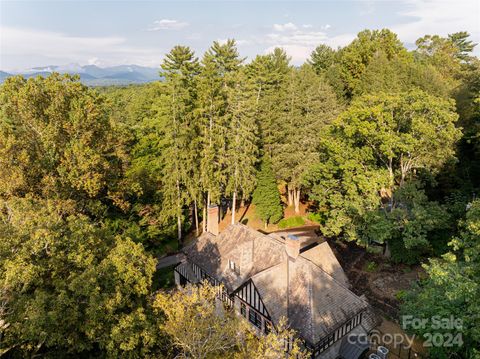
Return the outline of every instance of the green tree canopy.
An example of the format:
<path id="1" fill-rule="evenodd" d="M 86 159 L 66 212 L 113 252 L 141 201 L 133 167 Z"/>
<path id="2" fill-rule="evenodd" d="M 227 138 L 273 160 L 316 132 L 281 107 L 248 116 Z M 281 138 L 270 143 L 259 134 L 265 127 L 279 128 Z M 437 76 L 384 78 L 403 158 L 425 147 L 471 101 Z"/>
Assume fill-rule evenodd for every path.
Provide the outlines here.
<path id="1" fill-rule="evenodd" d="M 320 44 L 322 45 L 317 46 L 314 51 L 312 51 L 310 58 L 308 62 L 314 69 L 317 74 L 321 74 L 322 73 L 329 68 L 334 64 L 336 55 L 335 51 L 329 46 L 324 44 Z"/>
<path id="2" fill-rule="evenodd" d="M 447 98 L 451 96 L 452 92 L 451 84 L 439 71 L 436 67 L 431 64 L 418 61 L 414 61 L 412 57 L 396 57 L 390 60 L 384 52 L 380 51 L 374 55 L 360 77 L 359 82 L 354 91 L 355 96 L 366 94 L 372 94 L 381 92 L 390 93 L 395 93 L 408 91 L 414 88 L 420 89 L 432 95 Z"/>
<path id="3" fill-rule="evenodd" d="M 8 78 L 0 90 L 0 165 L 2 169 L 0 176 L 0 196 L 6 197 L 30 194 L 76 200 L 106 197 L 107 190 L 114 191 L 114 185 L 122 173 L 120 161 L 115 144 L 115 136 L 110 124 L 104 98 L 94 91 L 79 83 L 77 78 L 67 75 L 54 74 L 46 78 L 39 77 L 26 80 L 21 77 Z"/>
<path id="4" fill-rule="evenodd" d="M 457 49 L 457 55 L 456 53 L 457 58 L 465 61 L 470 60 L 472 52 L 477 44 L 467 38 L 471 37 L 469 33 L 465 31 L 454 33 L 448 35 L 448 39 L 454 44 Z"/>
<path id="5" fill-rule="evenodd" d="M 203 188 L 207 193 L 207 206 L 212 202 L 219 202 L 226 187 L 228 174 L 228 164 L 227 143 L 226 139 L 229 134 L 230 116 L 229 101 L 229 94 L 235 86 L 236 75 L 243 61 L 240 57 L 234 40 L 229 40 L 224 44 L 215 41 L 205 54 L 202 60 L 202 68 L 199 78 L 199 93 L 196 111 L 198 115 L 200 128 L 198 133 L 201 151 L 200 168 L 200 177 Z"/>
<path id="6" fill-rule="evenodd" d="M 341 114 L 331 127 L 329 136 L 322 143 L 320 162 L 314 166 L 306 181 L 312 188 L 312 198 L 317 200 L 321 212 L 325 214 L 323 231 L 329 235 L 343 233 L 353 239 L 358 239 L 354 218 L 361 218 L 366 212 L 382 207 L 391 209 L 394 189 L 404 185 L 406 181 L 415 178 L 415 173 L 420 170 L 434 173 L 447 161 L 454 157 L 456 141 L 460 138 L 461 132 L 454 126 L 458 117 L 455 113 L 452 102 L 431 96 L 421 91 L 412 91 L 395 95 L 380 94 L 376 96 L 364 96 L 354 101 L 348 110 Z"/>
<path id="7" fill-rule="evenodd" d="M 280 195 L 275 177 L 269 159 L 264 159 L 261 164 L 260 169 L 257 175 L 257 185 L 253 195 L 252 203 L 256 206 L 255 211 L 259 218 L 265 222 L 265 228 L 270 223 L 277 223 L 283 216 L 283 210 Z"/>
<path id="8" fill-rule="evenodd" d="M 465 220 L 460 223 L 461 231 L 459 237 L 454 237 L 450 244 L 453 250 L 439 259 L 432 259 L 425 267 L 428 277 L 410 292 L 405 299 L 402 310 L 402 314 L 427 319 L 428 325 L 424 328 L 412 328 L 407 325 L 408 329 L 426 338 L 426 333 L 449 333 L 455 339 L 452 346 L 436 346 L 431 348 L 431 355 L 437 358 L 448 358 L 456 356 L 466 358 L 478 358 L 480 339 L 480 305 L 478 299 L 480 291 L 480 201 L 476 200 L 468 206 Z M 453 318 L 461 320 L 461 327 L 451 328 L 434 328 L 431 318 L 438 315 L 442 318 Z"/>
<path id="9" fill-rule="evenodd" d="M 162 214 L 167 218 L 177 218 L 177 235 L 180 242 L 182 238 L 183 207 L 190 202 L 193 191 L 187 186 L 191 183 L 189 177 L 195 166 L 192 142 L 196 135 L 195 128 L 192 124 L 194 120 L 194 113 L 196 97 L 196 77 L 200 70 L 199 61 L 188 47 L 176 46 L 167 55 L 162 65 L 163 73 L 165 80 L 165 91 L 160 97 L 156 106 L 156 126 L 158 130 L 152 140 L 156 141 L 161 137 L 162 147 L 161 151 L 162 167 L 161 183 L 162 189 Z"/>
<path id="10" fill-rule="evenodd" d="M 23 356 L 29 356 L 38 353 L 86 353 L 100 350 L 114 355 L 144 353 L 154 344 L 155 332 L 151 331 L 146 304 L 151 288 L 152 275 L 155 269 L 155 261 L 147 255 L 141 245 L 133 243 L 129 238 L 115 237 L 100 225 L 89 220 L 86 216 L 77 214 L 73 201 L 43 200 L 24 198 L 4 201 L 0 210 L 0 283 L 3 313 L 1 317 L 2 349 Z"/>
<path id="11" fill-rule="evenodd" d="M 232 196 L 232 224 L 235 223 L 235 213 L 238 194 L 241 193 L 242 199 L 249 199 L 255 187 L 256 164 L 258 160 L 259 145 L 258 136 L 258 124 L 255 117 L 255 107 L 254 98 L 251 85 L 247 80 L 244 69 L 236 73 L 235 79 L 236 85 L 228 91 L 228 130 L 226 138 L 227 146 L 227 154 L 226 169 L 228 177 L 225 190 L 226 194 Z"/>
<path id="12" fill-rule="evenodd" d="M 388 243 L 392 258 L 396 262 L 401 262 L 411 264 L 417 263 L 425 256 L 441 255 L 445 252 L 449 234 L 451 234 L 451 216 L 445 207 L 437 202 L 429 200 L 417 180 L 405 184 L 393 193 L 393 197 L 388 206 L 381 209 L 366 212 L 359 225 L 359 234 L 362 242 L 368 244 L 373 242 L 380 243 Z"/>
<path id="13" fill-rule="evenodd" d="M 299 205 L 304 176 L 310 166 L 318 160 L 319 141 L 326 128 L 338 114 L 340 109 L 333 91 L 323 77 L 316 75 L 313 68 L 309 65 L 305 65 L 298 69 L 291 69 L 286 83 L 287 89 L 283 104 L 284 108 L 276 131 L 277 142 L 272 145 L 271 160 L 277 179 L 287 184 L 289 197 L 289 206 L 294 202 L 296 213 L 299 213 Z"/>
<path id="14" fill-rule="evenodd" d="M 223 307 L 218 298 L 218 293 L 225 289 L 221 287 L 213 287 L 207 281 L 200 286 L 188 286 L 170 294 L 160 293 L 156 296 L 154 307 L 158 314 L 164 316 L 165 320 L 160 326 L 161 330 L 166 332 L 174 349 L 168 354 L 197 358 L 274 359 L 281 357 L 289 359 L 305 359 L 309 356 L 300 348 L 301 342 L 295 336 L 295 332 L 287 327 L 285 318 L 281 318 L 280 322 L 265 335 L 259 335 L 251 328 L 251 324 L 238 317 L 229 309 Z M 285 341 L 290 341 L 290 351 L 285 353 Z"/>
<path id="15" fill-rule="evenodd" d="M 258 55 L 251 63 L 246 66 L 247 77 L 254 92 L 255 103 L 256 109 L 255 114 L 259 127 L 261 153 L 270 156 L 273 148 L 278 139 L 278 130 L 281 125 L 282 107 L 278 105 L 284 100 L 286 88 L 286 83 L 290 68 L 289 62 L 290 60 L 284 50 L 277 48 L 271 54 L 263 55 Z"/>
<path id="16" fill-rule="evenodd" d="M 377 96 L 365 96 L 355 101 L 349 109 L 342 114 L 337 122 L 333 124 L 332 130 L 337 138 L 348 139 L 350 145 L 364 148 L 368 154 L 374 157 L 377 164 L 387 170 L 390 176 L 392 185 L 396 183 L 402 185 L 408 176 L 415 170 L 423 168 L 433 171 L 455 155 L 455 144 L 461 136 L 461 131 L 454 126 L 459 116 L 455 113 L 453 102 L 435 97 L 420 91 L 410 91 L 410 92 L 393 95 L 382 94 Z"/>
<path id="17" fill-rule="evenodd" d="M 347 97 L 351 97 L 360 80 L 362 75 L 373 57 L 381 52 L 385 54 L 388 60 L 396 58 L 408 58 L 409 54 L 399 39 L 396 34 L 387 29 L 380 30 L 367 30 L 361 31 L 353 41 L 347 46 L 341 49 L 339 55 L 340 75 L 344 83 Z"/>

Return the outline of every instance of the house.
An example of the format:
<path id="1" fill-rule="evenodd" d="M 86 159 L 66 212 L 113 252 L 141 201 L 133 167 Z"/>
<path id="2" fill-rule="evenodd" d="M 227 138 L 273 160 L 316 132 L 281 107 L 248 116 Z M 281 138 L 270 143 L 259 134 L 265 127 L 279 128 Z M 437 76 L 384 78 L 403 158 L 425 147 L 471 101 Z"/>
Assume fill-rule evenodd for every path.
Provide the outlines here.
<path id="1" fill-rule="evenodd" d="M 207 280 L 216 285 L 223 284 L 224 291 L 221 295 L 222 299 L 244 317 L 260 332 L 266 332 L 283 317 L 287 318 L 289 326 L 295 330 L 315 358 L 333 359 L 337 358 L 356 359 L 369 348 L 367 343 L 353 340 L 363 334 L 368 334 L 376 325 L 376 319 L 365 299 L 356 295 L 350 290 L 348 279 L 328 243 L 317 238 L 299 233 L 284 233 L 264 234 L 242 224 L 233 224 L 220 233 L 216 224 L 212 221 L 212 226 L 192 244 L 184 249 L 186 259 L 175 268 L 175 279 L 177 284 L 196 283 Z M 209 217 L 215 218 L 215 208 L 209 208 Z"/>

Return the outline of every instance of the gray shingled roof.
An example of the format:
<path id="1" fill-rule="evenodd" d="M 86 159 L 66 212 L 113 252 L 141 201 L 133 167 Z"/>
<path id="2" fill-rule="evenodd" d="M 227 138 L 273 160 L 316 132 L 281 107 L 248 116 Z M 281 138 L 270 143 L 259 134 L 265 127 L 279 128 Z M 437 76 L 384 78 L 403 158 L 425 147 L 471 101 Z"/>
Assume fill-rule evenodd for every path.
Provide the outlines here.
<path id="1" fill-rule="evenodd" d="M 196 263 L 201 267 L 210 275 L 223 282 L 227 289 L 231 291 L 237 288 L 253 275 L 279 263 L 285 258 L 283 243 L 242 224 L 231 225 L 216 236 L 209 233 L 204 233 L 191 245 L 184 249 L 184 251 L 191 262 Z M 239 273 L 235 273 L 229 269 L 229 260 L 234 261 L 239 268 Z"/>
<path id="2" fill-rule="evenodd" d="M 295 259 L 289 258 L 285 251 L 285 245 L 280 234 L 266 235 L 244 225 L 236 224 L 230 226 L 217 236 L 205 233 L 190 246 L 184 249 L 189 261 L 197 264 L 213 277 L 223 282 L 230 293 L 251 278 L 260 294 L 266 307 L 275 323 L 283 316 L 287 317 L 291 327 L 297 330 L 303 338 L 314 344 L 338 326 L 367 308 L 368 304 L 348 289 L 348 279 L 328 244 L 324 242 L 303 252 Z M 233 260 L 240 269 L 238 274 L 229 268 L 229 260 Z"/>
<path id="3" fill-rule="evenodd" d="M 346 287 L 350 287 L 350 284 L 346 275 L 331 248 L 327 242 L 324 242 L 302 253 L 301 252 L 301 256 L 309 260 L 324 271 L 334 278 Z"/>
<path id="4" fill-rule="evenodd" d="M 341 324 L 367 308 L 368 304 L 352 292 L 342 283 L 338 281 L 310 260 L 300 256 L 296 259 L 286 260 L 272 268 L 256 274 L 252 279 L 263 300 L 265 305 L 275 322 L 282 316 L 288 317 L 290 326 L 297 330 L 302 337 L 314 344 Z"/>

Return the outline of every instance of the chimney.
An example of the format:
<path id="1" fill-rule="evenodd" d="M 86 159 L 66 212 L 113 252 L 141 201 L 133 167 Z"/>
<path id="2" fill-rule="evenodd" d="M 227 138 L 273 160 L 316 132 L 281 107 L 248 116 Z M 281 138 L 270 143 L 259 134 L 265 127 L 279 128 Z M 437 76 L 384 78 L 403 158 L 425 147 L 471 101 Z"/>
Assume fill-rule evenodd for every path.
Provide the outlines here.
<path id="1" fill-rule="evenodd" d="M 208 209 L 207 220 L 207 231 L 212 234 L 214 235 L 218 235 L 219 233 L 219 209 L 217 205 L 209 205 Z"/>
<path id="2" fill-rule="evenodd" d="M 289 234 L 285 239 L 285 249 L 288 256 L 293 259 L 296 259 L 300 253 L 300 242 L 299 238 L 293 235 Z"/>

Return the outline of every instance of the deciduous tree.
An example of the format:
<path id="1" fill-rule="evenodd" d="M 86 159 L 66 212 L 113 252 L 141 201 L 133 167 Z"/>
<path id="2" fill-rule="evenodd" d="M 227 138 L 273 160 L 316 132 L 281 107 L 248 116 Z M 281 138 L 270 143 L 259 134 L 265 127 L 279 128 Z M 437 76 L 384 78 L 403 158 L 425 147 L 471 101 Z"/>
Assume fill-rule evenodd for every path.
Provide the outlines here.
<path id="1" fill-rule="evenodd" d="M 396 34 L 387 29 L 380 30 L 362 30 L 357 36 L 349 45 L 341 49 L 339 55 L 340 75 L 344 83 L 347 98 L 351 98 L 355 89 L 359 82 L 362 75 L 373 57 L 378 53 L 383 52 L 389 60 L 397 57 L 404 58 L 410 56 L 399 39 Z"/>
<path id="2" fill-rule="evenodd" d="M 168 334 L 173 347 L 171 355 L 178 354 L 182 357 L 207 358 L 264 359 L 275 359 L 280 357 L 304 359 L 308 357 L 307 352 L 301 349 L 301 342 L 295 335 L 294 331 L 288 328 L 285 318 L 281 318 L 275 327 L 271 327 L 269 334 L 264 335 L 255 331 L 250 324 L 239 317 L 229 308 L 224 307 L 217 295 L 224 288 L 211 286 L 207 281 L 200 286 L 188 286 L 170 294 L 160 292 L 155 299 L 154 307 L 165 320 L 159 328 Z M 290 344 L 290 351 L 285 353 L 285 344 L 288 340 Z"/>
<path id="3" fill-rule="evenodd" d="M 274 359 L 282 357 L 288 359 L 306 359 L 311 356 L 306 350 L 302 349 L 302 343 L 295 335 L 295 331 L 289 328 L 285 318 L 281 318 L 279 323 L 274 328 L 270 328 L 269 334 L 259 336 L 250 327 L 250 323 L 243 323 L 243 331 L 239 338 L 238 350 L 234 355 L 234 359 Z M 285 353 L 285 343 L 289 343 L 290 351 Z"/>
<path id="4" fill-rule="evenodd" d="M 440 358 L 456 357 L 469 358 L 477 358 L 480 353 L 478 349 L 480 342 L 480 307 L 478 299 L 480 292 L 480 203 L 477 199 L 469 205 L 466 214 L 466 219 L 460 223 L 461 231 L 459 236 L 451 239 L 451 251 L 438 259 L 432 259 L 429 264 L 423 265 L 429 275 L 404 298 L 402 313 L 420 319 L 426 319 L 427 325 L 419 328 L 406 325 L 407 329 L 428 339 L 428 335 L 439 335 L 443 338 L 452 338 L 451 345 L 433 346 L 430 350 L 431 355 Z M 431 318 L 447 320 L 453 318 L 454 322 L 446 326 L 438 326 Z"/>
<path id="5" fill-rule="evenodd" d="M 155 345 L 156 335 L 149 319 L 149 310 L 146 304 L 151 290 L 152 276 L 155 269 L 155 260 L 144 252 L 143 247 L 127 238 L 115 237 L 107 230 L 84 215 L 76 213 L 75 203 L 71 201 L 49 200 L 38 200 L 29 197 L 21 199 L 11 199 L 2 203 L 0 211 L 0 285 L 4 310 L 0 319 L 2 323 L 2 336 L 1 347 L 15 355 L 28 356 L 39 354 L 76 354 L 102 351 L 114 356 L 147 354 L 149 349 Z"/>
<path id="6" fill-rule="evenodd" d="M 104 98 L 97 93 L 78 82 L 78 78 L 67 75 L 54 74 L 46 78 L 41 77 L 26 79 L 18 76 L 7 79 L 0 89 L 0 165 L 2 169 L 0 176 L 0 197 L 23 196 L 28 194 L 69 199 L 82 200 L 84 205 L 92 199 L 105 198 L 108 190 L 113 190 L 113 185 L 121 176 L 120 159 L 116 150 L 114 133 L 110 124 Z"/>
<path id="7" fill-rule="evenodd" d="M 170 338 L 172 345 L 181 352 L 184 357 L 191 357 L 199 359 L 213 357 L 220 357 L 232 351 L 236 347 L 239 323 L 233 312 L 225 310 L 217 299 L 218 288 L 211 286 L 207 283 L 200 286 L 187 286 L 169 294 L 161 292 L 156 296 L 154 307 L 164 320 L 160 327 Z"/>
<path id="8" fill-rule="evenodd" d="M 386 209 L 392 208 L 393 192 L 408 180 L 414 178 L 416 171 L 423 170 L 434 173 L 447 161 L 455 155 L 455 144 L 462 132 L 454 126 L 458 117 L 455 113 L 452 102 L 434 97 L 419 91 L 413 91 L 396 95 L 365 96 L 354 101 L 348 110 L 341 114 L 331 128 L 331 136 L 324 138 L 321 162 L 316 165 L 308 179 L 312 188 L 312 194 L 318 202 L 320 210 L 325 213 L 324 224 L 325 234 L 339 234 L 343 231 L 347 237 L 358 239 L 354 222 L 366 213 L 381 206 Z"/>

